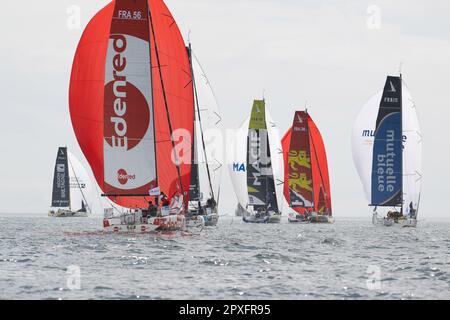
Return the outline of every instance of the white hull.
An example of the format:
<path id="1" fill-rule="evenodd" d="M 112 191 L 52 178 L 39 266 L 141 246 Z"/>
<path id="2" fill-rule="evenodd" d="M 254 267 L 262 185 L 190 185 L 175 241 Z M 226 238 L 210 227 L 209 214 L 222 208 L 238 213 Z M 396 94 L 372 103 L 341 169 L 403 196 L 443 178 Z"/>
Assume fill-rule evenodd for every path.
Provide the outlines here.
<path id="1" fill-rule="evenodd" d="M 186 229 L 189 231 L 194 231 L 196 230 L 201 231 L 205 226 L 206 225 L 204 216 L 194 216 L 196 217 L 191 217 L 186 220 Z"/>
<path id="2" fill-rule="evenodd" d="M 377 226 L 394 227 L 401 227 L 408 228 L 406 227 L 416 228 L 417 226 L 417 219 L 406 218 L 404 219 L 400 219 L 396 221 L 394 219 L 390 218 L 383 217 L 377 216 L 379 215 L 375 213 L 372 219 L 372 223 Z"/>
<path id="3" fill-rule="evenodd" d="M 66 218 L 71 217 L 73 218 L 88 217 L 88 214 L 85 212 L 75 212 L 68 210 L 60 209 L 56 211 L 51 210 L 48 214 L 49 217 Z"/>
<path id="4" fill-rule="evenodd" d="M 164 217 L 157 217 L 145 218 L 141 216 L 141 212 L 137 212 L 133 213 L 124 214 L 119 217 L 105 217 L 103 221 L 104 231 L 107 233 L 132 233 L 143 234 L 161 231 L 173 231 L 184 230 L 186 229 L 187 223 L 184 215 L 172 215 Z"/>
<path id="5" fill-rule="evenodd" d="M 207 213 L 198 215 L 198 211 L 194 210 L 190 211 L 189 212 L 188 216 L 191 217 L 187 220 L 197 217 L 202 217 L 204 224 L 204 226 L 210 227 L 211 226 L 216 226 L 218 223 L 219 218 L 219 214 L 216 212 L 211 212 L 211 210 L 209 209 L 207 209 Z"/>

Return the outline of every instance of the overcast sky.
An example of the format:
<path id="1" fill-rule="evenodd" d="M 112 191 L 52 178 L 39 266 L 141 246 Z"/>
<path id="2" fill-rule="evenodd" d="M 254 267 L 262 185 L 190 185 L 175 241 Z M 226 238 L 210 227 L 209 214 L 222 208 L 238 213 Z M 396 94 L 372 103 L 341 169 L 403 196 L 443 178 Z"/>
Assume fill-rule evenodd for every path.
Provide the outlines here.
<path id="1" fill-rule="evenodd" d="M 295 108 L 302 109 L 307 101 L 310 113 L 323 134 L 329 157 L 334 212 L 336 216 L 371 216 L 360 182 L 352 161 L 350 137 L 353 122 L 363 104 L 375 93 L 383 88 L 386 74 L 396 75 L 402 62 L 404 78 L 417 104 L 423 134 L 424 160 L 421 218 L 450 216 L 447 204 L 450 194 L 450 172 L 448 168 L 449 144 L 447 136 L 450 120 L 449 98 L 450 94 L 450 25 L 448 0 L 345 1 L 295 0 L 166 0 L 185 37 L 189 31 L 197 54 L 215 89 L 223 115 L 225 128 L 237 128 L 251 109 L 253 98 L 260 98 L 264 92 L 272 116 L 283 132 L 290 126 Z M 57 147 L 67 145 L 78 157 L 83 158 L 73 133 L 68 110 L 68 89 L 73 55 L 82 32 L 89 19 L 109 1 L 29 0 L 25 2 L 11 1 L 4 2 L 1 24 L 0 62 L 1 117 L 0 126 L 0 213 L 47 213 L 51 199 L 51 184 Z M 233 213 L 236 202 L 227 171 L 223 175 L 222 213 Z M 74 28 L 70 8 L 74 5 L 80 8 L 81 28 Z"/>

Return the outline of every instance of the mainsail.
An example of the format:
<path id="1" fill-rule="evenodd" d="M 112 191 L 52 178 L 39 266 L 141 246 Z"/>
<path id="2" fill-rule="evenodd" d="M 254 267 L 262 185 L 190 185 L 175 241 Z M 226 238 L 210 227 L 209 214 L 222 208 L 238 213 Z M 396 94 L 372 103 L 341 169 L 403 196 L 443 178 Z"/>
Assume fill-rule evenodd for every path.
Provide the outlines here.
<path id="1" fill-rule="evenodd" d="M 66 147 L 62 147 L 58 149 L 58 151 L 54 171 L 54 175 L 52 193 L 52 207 L 57 208 L 70 208 L 70 184 L 69 175 L 68 156 Z"/>
<path id="2" fill-rule="evenodd" d="M 148 206 L 145 196 L 153 189 L 159 189 L 171 197 L 180 194 L 187 195 L 189 190 L 190 170 L 190 154 L 189 142 L 193 134 L 193 90 L 189 60 L 181 34 L 171 14 L 162 0 L 139 0 L 133 1 L 117 0 L 111 2 L 92 19 L 86 28 L 81 39 L 74 59 L 70 87 L 70 110 L 73 127 L 81 148 L 89 163 L 100 188 L 117 204 L 130 208 Z"/>
<path id="3" fill-rule="evenodd" d="M 271 210 L 275 212 L 279 211 L 271 158 L 271 151 L 266 119 L 265 101 L 255 100 L 253 106 L 249 126 L 247 145 L 247 180 L 249 203 L 253 207 L 255 211 L 262 210 Z"/>
<path id="4" fill-rule="evenodd" d="M 358 172 L 369 204 L 379 206 L 398 207 L 402 206 L 405 214 L 410 214 L 410 207 L 417 213 L 419 208 L 422 180 L 422 137 L 415 104 L 403 80 L 399 77 L 388 77 L 383 91 L 378 93 L 371 98 L 362 109 L 355 122 L 352 135 L 352 145 L 354 162 Z"/>
<path id="5" fill-rule="evenodd" d="M 331 196 L 327 157 L 324 143 L 321 135 L 316 125 L 308 113 L 299 111 L 295 113 L 293 125 L 285 135 L 282 141 L 284 158 L 285 177 L 284 192 L 285 197 L 290 207 L 298 213 L 303 214 L 309 209 L 322 214 L 332 215 Z"/>
<path id="6" fill-rule="evenodd" d="M 53 188 L 52 195 L 52 208 L 62 208 L 69 209 L 75 212 L 81 210 L 83 210 L 90 213 L 92 204 L 92 185 L 88 173 L 76 157 L 68 151 L 66 147 L 61 147 L 58 150 L 54 172 Z"/>

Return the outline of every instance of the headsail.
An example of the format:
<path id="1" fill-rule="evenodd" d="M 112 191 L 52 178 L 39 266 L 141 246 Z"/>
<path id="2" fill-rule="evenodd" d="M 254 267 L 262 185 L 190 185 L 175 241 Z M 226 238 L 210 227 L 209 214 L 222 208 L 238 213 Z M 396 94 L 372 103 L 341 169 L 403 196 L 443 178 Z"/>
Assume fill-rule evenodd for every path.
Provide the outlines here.
<path id="1" fill-rule="evenodd" d="M 205 201 L 213 197 L 218 203 L 220 196 L 220 181 L 223 163 L 221 150 L 217 149 L 219 145 L 218 140 L 222 139 L 222 134 L 221 130 L 222 122 L 217 102 L 211 85 L 192 48 L 188 46 L 188 51 L 191 63 L 193 77 L 194 91 L 194 132 L 192 146 L 192 161 L 190 192 L 190 201 Z"/>
<path id="2" fill-rule="evenodd" d="M 122 206 L 130 208 L 147 206 L 146 199 L 142 197 L 130 197 L 130 195 L 147 195 L 151 189 L 158 187 L 169 196 L 182 193 L 187 195 L 189 189 L 190 161 L 175 162 L 191 156 L 182 153 L 190 148 L 184 146 L 193 134 L 193 94 L 189 61 L 181 34 L 171 14 L 162 0 L 138 0 L 134 1 L 116 0 L 100 11 L 91 21 L 84 32 L 75 55 L 70 86 L 70 108 L 72 123 L 79 143 L 103 192 L 112 195 L 110 199 Z"/>
<path id="3" fill-rule="evenodd" d="M 227 162 L 229 165 L 229 172 L 234 190 L 237 197 L 238 202 L 243 209 L 248 209 L 249 204 L 249 200 L 247 182 L 247 147 L 248 131 L 250 120 L 249 116 L 234 133 L 233 139 L 229 140 L 230 151 L 227 155 Z"/>
<path id="4" fill-rule="evenodd" d="M 93 204 L 93 188 L 91 180 L 88 173 L 84 167 L 78 159 L 70 152 L 68 152 L 69 173 L 70 181 L 70 193 L 71 211 L 76 212 L 82 210 L 82 211 L 91 213 Z"/>
<path id="5" fill-rule="evenodd" d="M 310 135 L 311 155 L 312 163 L 314 195 L 315 209 L 317 212 L 331 216 L 333 212 L 332 207 L 332 202 L 330 180 L 329 173 L 328 160 L 325 145 L 321 133 L 313 120 L 308 113 L 308 120 Z"/>
<path id="6" fill-rule="evenodd" d="M 54 172 L 53 186 L 52 193 L 52 207 L 57 208 L 70 208 L 70 182 L 69 175 L 68 156 L 66 147 L 62 147 L 58 149 L 58 150 Z"/>

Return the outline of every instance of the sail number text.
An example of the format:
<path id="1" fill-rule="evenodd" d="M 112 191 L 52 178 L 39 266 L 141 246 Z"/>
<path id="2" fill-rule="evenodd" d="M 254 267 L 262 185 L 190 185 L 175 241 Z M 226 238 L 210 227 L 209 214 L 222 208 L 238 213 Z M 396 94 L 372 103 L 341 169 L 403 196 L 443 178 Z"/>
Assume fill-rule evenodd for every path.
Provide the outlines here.
<path id="1" fill-rule="evenodd" d="M 140 11 L 118 10 L 118 17 L 119 19 L 134 20 L 141 20 L 142 18 L 142 12 Z"/>

